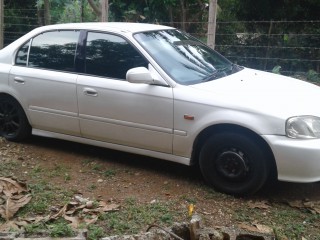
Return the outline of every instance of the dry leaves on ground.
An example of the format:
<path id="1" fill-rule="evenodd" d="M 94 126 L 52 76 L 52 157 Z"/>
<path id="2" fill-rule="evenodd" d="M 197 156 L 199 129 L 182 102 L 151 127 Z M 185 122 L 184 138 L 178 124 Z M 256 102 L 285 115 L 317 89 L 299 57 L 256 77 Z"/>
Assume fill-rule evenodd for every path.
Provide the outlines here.
<path id="1" fill-rule="evenodd" d="M 74 199 L 67 204 L 60 208 L 54 213 L 47 216 L 43 216 L 29 217 L 13 219 L 14 216 L 20 208 L 26 205 L 31 199 L 31 195 L 25 183 L 19 182 L 9 178 L 0 177 L 0 216 L 7 221 L 0 226 L 0 231 L 7 231 L 11 229 L 15 229 L 20 230 L 25 226 L 32 223 L 45 222 L 56 220 L 59 218 L 63 218 L 68 221 L 73 228 L 78 228 L 80 224 L 91 224 L 97 221 L 99 214 L 106 212 L 115 211 L 119 210 L 120 205 L 112 203 L 107 203 L 103 201 L 98 202 L 94 202 L 76 195 Z"/>
<path id="2" fill-rule="evenodd" d="M 255 232 L 265 234 L 273 234 L 273 229 L 270 227 L 265 225 L 259 224 L 257 224 L 249 225 L 245 223 L 242 223 L 237 226 L 241 229 L 243 229 L 251 232 Z"/>
<path id="3" fill-rule="evenodd" d="M 95 203 L 87 199 L 83 199 L 82 197 L 76 196 L 75 199 L 64 206 L 56 213 L 52 215 L 48 216 L 43 219 L 46 221 L 55 220 L 61 217 L 68 221 L 73 228 L 77 228 L 83 223 L 87 225 L 94 223 L 98 220 L 99 214 L 106 212 L 115 211 L 119 211 L 120 205 L 112 203 L 107 203 L 102 201 Z"/>
<path id="4" fill-rule="evenodd" d="M 316 214 L 320 214 L 320 201 L 307 201 L 297 200 L 295 201 L 291 201 L 287 202 L 288 205 L 295 208 L 302 209 L 306 209 L 310 211 L 311 213 Z"/>
<path id="5" fill-rule="evenodd" d="M 269 201 L 260 201 L 252 202 L 254 201 L 249 201 L 248 203 L 248 207 L 254 209 L 254 208 L 259 209 L 269 209 L 270 207 L 269 203 L 267 202 Z"/>
<path id="6" fill-rule="evenodd" d="M 8 222 L 8 221 L 12 219 L 15 214 L 19 209 L 27 204 L 31 199 L 31 195 L 28 190 L 26 184 L 9 178 L 1 177 L 0 178 L 0 216 Z"/>

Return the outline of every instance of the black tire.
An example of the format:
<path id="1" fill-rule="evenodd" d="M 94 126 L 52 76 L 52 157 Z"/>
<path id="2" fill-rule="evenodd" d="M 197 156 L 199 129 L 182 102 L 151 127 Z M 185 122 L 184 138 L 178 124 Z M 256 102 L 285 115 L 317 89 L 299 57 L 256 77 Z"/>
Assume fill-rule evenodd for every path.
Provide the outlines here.
<path id="1" fill-rule="evenodd" d="M 4 96 L 0 96 L 0 135 L 10 141 L 17 141 L 15 142 L 21 141 L 28 137 L 31 133 L 31 128 L 23 109 L 18 102 L 14 99 L 10 97 Z"/>
<path id="2" fill-rule="evenodd" d="M 237 196 L 253 194 L 259 190 L 267 180 L 270 168 L 268 159 L 268 155 L 257 138 L 238 133 L 225 132 L 216 134 L 210 137 L 201 149 L 199 158 L 201 171 L 206 181 L 219 191 Z"/>

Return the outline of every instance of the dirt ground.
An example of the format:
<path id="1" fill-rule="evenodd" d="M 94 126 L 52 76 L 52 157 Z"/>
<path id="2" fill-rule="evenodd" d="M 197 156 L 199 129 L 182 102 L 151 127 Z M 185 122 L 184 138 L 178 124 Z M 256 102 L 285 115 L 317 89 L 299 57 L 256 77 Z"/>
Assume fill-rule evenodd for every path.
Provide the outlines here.
<path id="1" fill-rule="evenodd" d="M 23 143 L 12 143 L 0 138 L 0 161 L 13 161 L 19 163 L 9 170 L 0 170 L 4 174 L 31 183 L 35 181 L 34 176 L 35 168 L 49 173 L 58 167 L 64 170 L 64 175 L 57 175 L 47 174 L 41 175 L 44 179 L 67 190 L 91 199 L 101 199 L 107 201 L 115 201 L 120 203 L 129 197 L 133 198 L 142 203 L 149 203 L 155 200 L 164 201 L 176 200 L 177 204 L 188 206 L 191 202 L 195 204 L 195 211 L 204 217 L 207 226 L 235 226 L 243 224 L 251 225 L 257 223 L 274 227 L 285 221 L 300 221 L 297 225 L 301 226 L 293 239 L 320 239 L 319 213 L 305 209 L 290 207 L 288 203 L 308 201 L 317 204 L 320 200 L 320 183 L 306 184 L 284 183 L 279 182 L 264 189 L 254 196 L 243 198 L 236 198 L 216 192 L 208 187 L 204 182 L 199 171 L 196 167 L 189 167 L 157 159 L 74 143 L 58 140 L 37 137 L 33 137 Z M 295 212 L 289 219 L 281 215 L 280 218 L 277 213 L 290 210 Z M 289 226 L 285 223 L 280 227 L 284 232 L 290 230 L 290 226 L 294 229 L 296 224 L 294 222 Z"/>

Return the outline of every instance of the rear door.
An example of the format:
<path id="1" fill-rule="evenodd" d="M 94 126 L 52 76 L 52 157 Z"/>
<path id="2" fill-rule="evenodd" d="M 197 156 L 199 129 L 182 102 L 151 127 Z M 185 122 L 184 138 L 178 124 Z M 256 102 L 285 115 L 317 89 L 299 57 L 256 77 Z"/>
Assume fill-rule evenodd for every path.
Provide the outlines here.
<path id="1" fill-rule="evenodd" d="M 55 31 L 45 32 L 35 37 L 26 43 L 19 49 L 15 60 L 15 64 L 10 73 L 10 84 L 15 91 L 16 97 L 23 103 L 30 121 L 33 128 L 73 135 L 80 135 L 76 89 L 76 82 L 77 76 L 74 65 L 76 48 L 80 31 L 69 31 Z"/>

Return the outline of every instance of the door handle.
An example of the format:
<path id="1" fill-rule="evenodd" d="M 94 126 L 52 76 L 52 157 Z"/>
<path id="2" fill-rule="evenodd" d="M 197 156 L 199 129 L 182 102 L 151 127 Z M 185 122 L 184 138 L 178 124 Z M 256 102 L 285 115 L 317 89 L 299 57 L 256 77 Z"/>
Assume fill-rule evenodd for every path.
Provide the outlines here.
<path id="1" fill-rule="evenodd" d="M 84 88 L 83 90 L 84 94 L 88 96 L 92 96 L 97 97 L 98 96 L 98 92 L 94 89 L 90 88 Z"/>
<path id="2" fill-rule="evenodd" d="M 14 81 L 15 83 L 24 84 L 25 82 L 25 80 L 23 78 L 19 77 L 14 77 Z"/>

